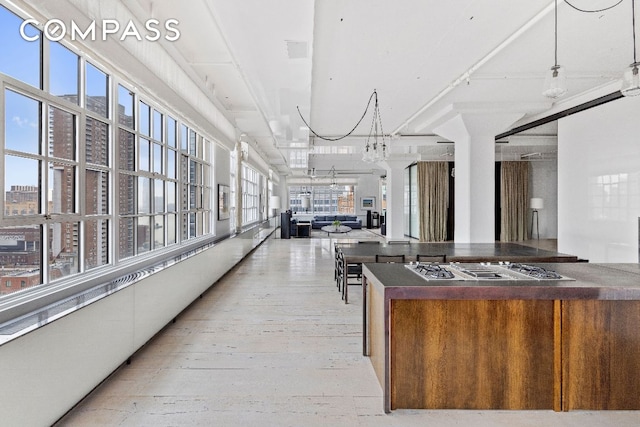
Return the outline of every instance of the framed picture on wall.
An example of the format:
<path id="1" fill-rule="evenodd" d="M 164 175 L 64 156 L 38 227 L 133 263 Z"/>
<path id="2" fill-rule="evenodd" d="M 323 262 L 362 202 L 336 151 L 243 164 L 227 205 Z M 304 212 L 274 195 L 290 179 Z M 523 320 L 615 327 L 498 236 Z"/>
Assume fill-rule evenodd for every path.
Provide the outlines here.
<path id="1" fill-rule="evenodd" d="M 230 212 L 229 210 L 230 206 L 230 202 L 229 198 L 230 190 L 228 185 L 222 184 L 218 184 L 218 220 L 225 220 L 230 218 Z"/>
<path id="2" fill-rule="evenodd" d="M 366 210 L 375 209 L 375 197 L 362 197 L 361 200 L 361 207 L 360 205 L 361 210 Z"/>

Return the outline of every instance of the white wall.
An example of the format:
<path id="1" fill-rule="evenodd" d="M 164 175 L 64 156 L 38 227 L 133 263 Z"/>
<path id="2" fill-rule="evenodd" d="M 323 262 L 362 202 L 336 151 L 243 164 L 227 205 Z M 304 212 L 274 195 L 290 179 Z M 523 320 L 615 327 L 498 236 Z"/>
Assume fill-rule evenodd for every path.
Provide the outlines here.
<path id="1" fill-rule="evenodd" d="M 0 426 L 40 426 L 51 425 L 62 416 L 206 290 L 267 237 L 267 231 L 256 228 L 226 240 L 202 252 L 63 317 L 0 346 L 0 415 Z"/>
<path id="2" fill-rule="evenodd" d="M 227 185 L 231 188 L 235 183 L 230 182 L 230 151 L 226 148 L 214 143 L 214 170 L 215 176 L 213 186 L 213 197 L 215 197 L 212 214 L 213 218 L 214 228 L 216 236 L 228 236 L 231 232 L 231 219 L 222 220 L 218 220 L 218 202 L 217 198 L 218 192 L 217 184 L 223 184 Z M 230 204 L 235 202 L 230 200 Z"/>
<path id="3" fill-rule="evenodd" d="M 531 184 L 530 193 L 531 197 L 535 197 L 542 198 L 544 202 L 544 208 L 538 211 L 539 222 L 539 234 L 541 239 L 557 239 L 558 227 L 557 215 L 558 167 L 556 160 L 543 161 L 531 161 Z M 528 226 L 530 226 L 532 212 L 530 209 Z M 535 229 L 532 238 L 536 238 Z"/>
<path id="4" fill-rule="evenodd" d="M 592 262 L 639 262 L 638 221 L 640 210 L 640 98 L 625 98 L 560 119 L 558 126 L 558 248 L 560 252 L 575 254 Z"/>
<path id="5" fill-rule="evenodd" d="M 358 183 L 356 187 L 356 191 L 354 196 L 355 212 L 359 217 L 363 219 L 363 226 L 365 226 L 366 214 L 366 210 L 361 210 L 361 197 L 375 197 L 375 207 L 371 211 L 375 211 L 381 213 L 382 209 L 380 195 L 380 177 L 377 175 L 363 175 L 358 179 Z"/>

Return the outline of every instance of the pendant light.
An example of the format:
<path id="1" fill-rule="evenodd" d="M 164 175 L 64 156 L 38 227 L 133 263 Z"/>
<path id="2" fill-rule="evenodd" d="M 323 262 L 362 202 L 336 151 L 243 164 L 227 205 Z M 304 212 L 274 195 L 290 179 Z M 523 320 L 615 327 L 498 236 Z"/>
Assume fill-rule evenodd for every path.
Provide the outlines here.
<path id="1" fill-rule="evenodd" d="M 635 24 L 635 0 L 631 0 L 632 8 L 632 24 L 633 46 L 633 63 L 629 65 L 629 66 L 623 75 L 623 80 L 621 90 L 622 95 L 627 96 L 635 96 L 640 95 L 640 81 L 639 68 L 640 64 L 636 58 L 636 47 Z"/>
<path id="2" fill-rule="evenodd" d="M 330 189 L 335 189 L 338 187 L 336 177 L 336 173 L 335 168 L 336 167 L 332 166 L 330 171 L 331 177 Z"/>
<path id="3" fill-rule="evenodd" d="M 388 152 L 381 120 L 378 102 L 377 92 L 375 89 L 373 93 L 375 97 L 375 103 L 371 128 L 364 147 L 362 160 L 366 162 L 377 162 L 385 160 L 388 158 Z"/>
<path id="4" fill-rule="evenodd" d="M 554 17 L 554 57 L 555 61 L 554 64 L 547 73 L 545 80 L 544 89 L 542 94 L 546 97 L 555 99 L 560 97 L 567 93 L 565 69 L 562 66 L 558 65 L 557 54 L 557 21 L 557 0 L 555 0 Z"/>

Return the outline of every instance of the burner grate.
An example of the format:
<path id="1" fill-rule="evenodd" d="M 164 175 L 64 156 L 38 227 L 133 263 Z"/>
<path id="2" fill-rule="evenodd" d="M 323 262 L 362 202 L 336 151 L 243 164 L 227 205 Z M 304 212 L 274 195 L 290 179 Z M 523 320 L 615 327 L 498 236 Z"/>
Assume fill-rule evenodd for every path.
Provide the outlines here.
<path id="1" fill-rule="evenodd" d="M 541 279 L 560 279 L 563 277 L 561 275 L 554 271 L 546 269 L 542 267 L 523 264 L 513 263 L 506 266 L 509 269 L 534 278 Z"/>
<path id="2" fill-rule="evenodd" d="M 430 278 L 437 279 L 452 279 L 455 277 L 452 272 L 436 264 L 419 264 L 415 266 L 415 271 L 421 274 Z"/>

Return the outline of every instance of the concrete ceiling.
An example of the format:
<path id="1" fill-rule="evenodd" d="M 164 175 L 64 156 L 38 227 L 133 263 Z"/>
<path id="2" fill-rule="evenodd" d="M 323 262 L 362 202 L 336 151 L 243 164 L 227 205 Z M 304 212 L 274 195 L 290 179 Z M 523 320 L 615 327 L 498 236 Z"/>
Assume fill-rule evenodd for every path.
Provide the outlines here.
<path id="1" fill-rule="evenodd" d="M 337 162 L 349 164 L 352 169 L 369 171 L 377 166 L 362 162 L 360 153 L 371 126 L 372 107 L 351 137 L 332 143 L 311 136 L 302 118 L 320 135 L 334 137 L 347 134 L 361 117 L 374 88 L 377 92 L 383 128 L 389 137 L 391 153 L 409 153 L 425 159 L 449 158 L 455 147 L 435 132 L 445 116 L 459 105 L 522 112 L 522 117 L 515 123 L 507 123 L 500 132 L 618 90 L 623 70 L 633 61 L 631 0 L 571 0 L 572 5 L 586 10 L 612 9 L 595 13 L 579 12 L 563 0 L 558 0 L 558 63 L 566 67 L 568 94 L 555 101 L 541 95 L 546 71 L 554 64 L 554 1 L 544 0 L 509 2 L 494 0 L 466 0 L 446 1 L 424 0 L 208 0 L 125 0 L 121 1 L 137 18 L 179 19 L 181 39 L 163 46 L 240 134 L 245 132 L 252 148 L 278 173 L 294 177 L 307 176 L 309 168 L 328 169 Z M 496 148 L 497 155 L 519 156 L 538 152 L 555 153 L 555 126 L 551 124 L 530 131 L 524 136 L 510 137 Z M 76 8 L 83 8 L 82 0 L 66 0 Z M 296 153 L 298 160 L 291 161 L 291 153 Z"/>

